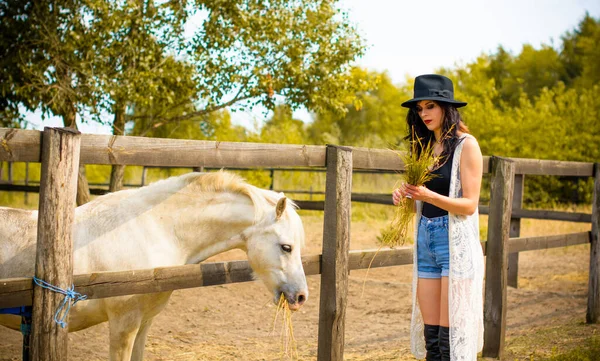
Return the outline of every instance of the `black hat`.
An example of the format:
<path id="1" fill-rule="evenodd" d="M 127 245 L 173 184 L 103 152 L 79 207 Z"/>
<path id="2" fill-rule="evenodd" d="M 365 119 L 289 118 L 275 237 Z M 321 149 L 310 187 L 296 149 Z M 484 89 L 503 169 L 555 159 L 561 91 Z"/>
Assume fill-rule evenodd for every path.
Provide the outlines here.
<path id="1" fill-rule="evenodd" d="M 415 106 L 418 101 L 425 100 L 433 100 L 435 101 L 449 103 L 458 108 L 467 105 L 467 103 L 454 100 L 453 82 L 445 76 L 434 74 L 427 74 L 425 75 L 421 75 L 415 78 L 414 89 L 414 98 L 404 102 L 400 106 L 411 108 Z"/>

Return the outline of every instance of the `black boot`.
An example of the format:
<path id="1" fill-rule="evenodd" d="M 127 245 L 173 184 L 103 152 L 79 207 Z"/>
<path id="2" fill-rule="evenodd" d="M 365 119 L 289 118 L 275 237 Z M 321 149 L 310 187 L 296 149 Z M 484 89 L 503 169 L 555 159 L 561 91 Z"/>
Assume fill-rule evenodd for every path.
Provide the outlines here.
<path id="1" fill-rule="evenodd" d="M 440 325 L 430 325 L 424 324 L 424 332 L 426 347 L 426 361 L 442 361 L 441 356 L 439 344 Z"/>
<path id="2" fill-rule="evenodd" d="M 450 350 L 449 331 L 449 327 L 440 326 L 439 331 L 439 347 L 441 354 L 441 360 L 444 361 L 450 361 Z"/>

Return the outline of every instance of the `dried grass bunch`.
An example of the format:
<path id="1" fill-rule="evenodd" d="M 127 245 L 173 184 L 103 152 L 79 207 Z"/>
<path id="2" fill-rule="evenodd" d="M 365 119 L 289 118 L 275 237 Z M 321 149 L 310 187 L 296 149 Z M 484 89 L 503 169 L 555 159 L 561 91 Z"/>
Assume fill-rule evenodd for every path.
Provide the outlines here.
<path id="1" fill-rule="evenodd" d="M 279 300 L 273 322 L 273 333 L 275 333 L 279 316 L 281 313 L 282 319 L 281 326 L 281 334 L 280 338 L 281 342 L 281 360 L 298 360 L 299 358 L 297 348 L 297 343 L 294 336 L 292 321 L 292 311 L 290 310 L 288 302 L 282 292 Z"/>
<path id="2" fill-rule="evenodd" d="M 440 162 L 442 156 L 435 156 L 433 147 L 434 143 L 423 144 L 422 139 L 418 137 L 413 128 L 411 136 L 410 147 L 410 152 L 397 152 L 404 162 L 405 167 L 405 171 L 401 178 L 400 182 L 417 186 L 421 186 L 428 181 L 434 178 L 436 175 L 431 173 Z M 382 246 L 394 247 L 406 244 L 407 238 L 408 227 L 415 213 L 415 201 L 407 197 L 403 197 L 396 207 L 394 216 L 390 224 L 383 230 L 381 235 L 378 239 Z M 422 149 L 419 155 L 418 149 Z"/>

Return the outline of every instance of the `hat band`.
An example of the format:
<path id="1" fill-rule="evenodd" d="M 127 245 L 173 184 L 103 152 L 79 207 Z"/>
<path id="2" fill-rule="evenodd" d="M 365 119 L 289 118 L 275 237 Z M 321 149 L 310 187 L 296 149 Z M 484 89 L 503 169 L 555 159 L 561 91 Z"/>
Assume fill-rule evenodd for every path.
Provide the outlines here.
<path id="1" fill-rule="evenodd" d="M 447 90 L 433 89 L 429 89 L 429 95 L 432 96 L 442 97 L 444 98 L 453 99 L 453 95 L 451 91 Z"/>

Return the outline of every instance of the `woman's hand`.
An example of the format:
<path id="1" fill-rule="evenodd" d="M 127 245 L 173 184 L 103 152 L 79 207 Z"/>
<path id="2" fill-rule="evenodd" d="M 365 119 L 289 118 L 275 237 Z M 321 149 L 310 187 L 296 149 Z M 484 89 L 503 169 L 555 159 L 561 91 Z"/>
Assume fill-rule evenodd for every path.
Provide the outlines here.
<path id="1" fill-rule="evenodd" d="M 406 195 L 414 200 L 429 202 L 433 199 L 435 193 L 424 186 L 416 186 L 408 184 L 405 184 L 404 187 Z"/>
<path id="2" fill-rule="evenodd" d="M 402 183 L 399 188 L 395 189 L 392 194 L 393 198 L 393 204 L 396 206 L 400 203 L 401 199 L 407 195 L 406 192 L 405 185 L 406 184 Z"/>

